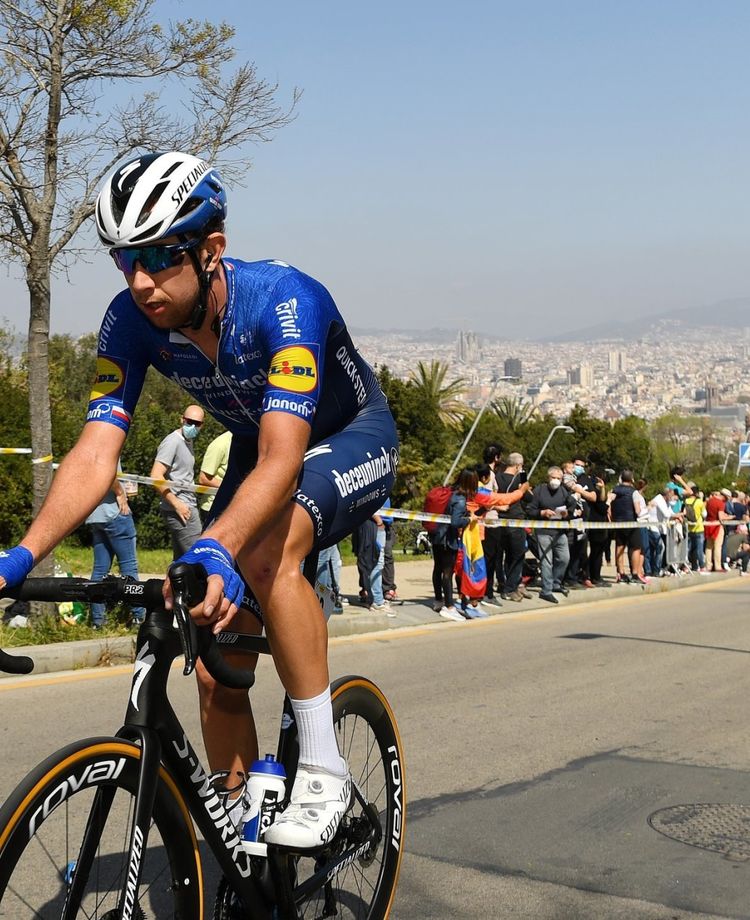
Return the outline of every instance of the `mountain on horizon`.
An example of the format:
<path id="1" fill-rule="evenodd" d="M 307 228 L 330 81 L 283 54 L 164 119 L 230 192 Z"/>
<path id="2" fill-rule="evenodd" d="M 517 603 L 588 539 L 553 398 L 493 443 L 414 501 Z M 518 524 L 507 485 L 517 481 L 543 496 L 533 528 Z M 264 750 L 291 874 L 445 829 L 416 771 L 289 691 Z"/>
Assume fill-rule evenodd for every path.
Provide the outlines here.
<path id="1" fill-rule="evenodd" d="M 750 297 L 742 297 L 697 307 L 675 309 L 648 316 L 641 316 L 630 320 L 614 319 L 558 333 L 524 337 L 525 341 L 557 343 L 566 342 L 621 341 L 634 341 L 658 331 L 718 328 L 739 330 L 750 329 Z M 355 336 L 392 334 L 424 343 L 446 344 L 455 340 L 462 327 L 434 327 L 429 329 L 399 328 L 378 329 L 350 326 L 350 332 Z M 498 341 L 505 338 L 483 332 L 482 337 L 489 341 Z"/>
<path id="2" fill-rule="evenodd" d="M 681 330 L 707 328 L 729 328 L 739 331 L 750 327 L 750 297 L 723 300 L 712 305 L 688 308 L 675 309 L 649 316 L 643 316 L 628 320 L 610 320 L 552 336 L 548 335 L 537 337 L 535 341 L 546 342 L 559 342 L 616 340 L 633 341 L 659 330 L 668 330 L 672 328 Z"/>

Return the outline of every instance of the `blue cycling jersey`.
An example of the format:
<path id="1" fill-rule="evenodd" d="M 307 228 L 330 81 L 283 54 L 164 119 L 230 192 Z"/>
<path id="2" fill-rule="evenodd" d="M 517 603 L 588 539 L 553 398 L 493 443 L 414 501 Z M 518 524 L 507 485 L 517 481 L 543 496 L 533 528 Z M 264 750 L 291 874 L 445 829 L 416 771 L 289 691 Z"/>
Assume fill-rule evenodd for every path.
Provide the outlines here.
<path id="1" fill-rule="evenodd" d="M 354 347 L 343 320 L 329 292 L 318 282 L 282 261 L 245 262 L 227 259 L 222 261 L 227 281 L 227 303 L 222 319 L 215 366 L 196 345 L 179 332 L 155 328 L 135 305 L 128 289 L 120 293 L 110 305 L 100 328 L 96 378 L 86 420 L 111 423 L 127 432 L 149 365 L 182 387 L 229 431 L 256 438 L 261 417 L 265 412 L 285 412 L 306 420 L 311 426 L 311 446 L 346 427 L 355 417 L 370 410 L 382 409 L 385 401 L 373 371 Z"/>

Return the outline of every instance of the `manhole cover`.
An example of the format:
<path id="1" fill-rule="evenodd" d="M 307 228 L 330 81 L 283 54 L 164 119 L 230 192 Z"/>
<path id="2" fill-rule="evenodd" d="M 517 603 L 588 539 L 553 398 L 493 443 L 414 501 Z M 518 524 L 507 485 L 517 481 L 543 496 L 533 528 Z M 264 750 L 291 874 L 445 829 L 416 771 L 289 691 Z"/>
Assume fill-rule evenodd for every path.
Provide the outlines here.
<path id="1" fill-rule="evenodd" d="M 678 805 L 656 811 L 649 816 L 648 821 L 652 828 L 663 835 L 688 845 L 716 852 L 733 861 L 750 861 L 750 805 L 728 804 L 708 804 L 698 803 Z"/>

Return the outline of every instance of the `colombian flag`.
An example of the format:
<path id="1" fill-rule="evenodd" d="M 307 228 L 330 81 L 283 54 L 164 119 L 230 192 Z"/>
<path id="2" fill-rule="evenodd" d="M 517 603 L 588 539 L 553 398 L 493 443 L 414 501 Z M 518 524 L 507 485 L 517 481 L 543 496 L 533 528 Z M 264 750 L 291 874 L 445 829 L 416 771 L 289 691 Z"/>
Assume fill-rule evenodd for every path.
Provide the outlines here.
<path id="1" fill-rule="evenodd" d="M 456 573 L 460 580 L 460 594 L 470 598 L 480 598 L 484 596 L 487 582 L 486 569 L 478 521 L 474 520 L 463 530 L 462 547 L 459 551 Z"/>

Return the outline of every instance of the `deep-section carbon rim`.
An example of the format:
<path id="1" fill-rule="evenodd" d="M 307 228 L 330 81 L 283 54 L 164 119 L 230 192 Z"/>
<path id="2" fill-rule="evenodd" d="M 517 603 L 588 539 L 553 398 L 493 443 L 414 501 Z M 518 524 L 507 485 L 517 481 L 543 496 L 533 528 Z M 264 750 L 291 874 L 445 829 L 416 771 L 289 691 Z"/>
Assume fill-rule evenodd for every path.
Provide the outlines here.
<path id="1" fill-rule="evenodd" d="M 76 742 L 53 755 L 28 775 L 0 809 L 0 920 L 59 919 L 88 820 L 101 820 L 102 825 L 77 918 L 88 920 L 106 920 L 117 915 L 119 896 L 128 873 L 127 858 L 138 776 L 140 748 L 120 739 L 104 738 Z M 202 920 L 202 882 L 197 843 L 186 808 L 168 774 L 162 768 L 146 850 L 142 856 L 141 883 L 133 898 L 133 919 Z"/>

